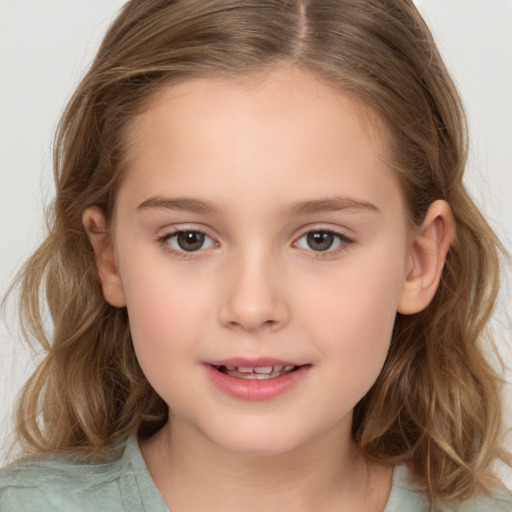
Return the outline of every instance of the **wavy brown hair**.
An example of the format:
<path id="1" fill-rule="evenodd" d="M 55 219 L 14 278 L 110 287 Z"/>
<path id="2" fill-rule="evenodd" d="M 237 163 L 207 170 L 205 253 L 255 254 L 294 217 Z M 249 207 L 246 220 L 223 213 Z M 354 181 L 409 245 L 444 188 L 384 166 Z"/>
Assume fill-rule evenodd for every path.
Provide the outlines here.
<path id="1" fill-rule="evenodd" d="M 95 267 L 94 255 L 82 223 L 82 212 L 93 204 L 100 207 L 110 223 L 127 151 L 125 142 L 127 126 L 163 88 L 191 77 L 236 77 L 288 62 L 309 71 L 344 94 L 351 95 L 371 110 L 392 135 L 391 164 L 398 176 L 411 224 L 420 225 L 430 204 L 438 198 L 449 201 L 456 223 L 456 237 L 449 252 L 439 289 L 432 303 L 419 314 L 397 317 L 389 354 L 377 382 L 356 407 L 352 435 L 370 461 L 408 463 L 430 499 L 466 498 L 496 484 L 491 466 L 496 459 L 508 459 L 500 444 L 501 424 L 500 379 L 486 359 L 482 345 L 484 330 L 492 312 L 498 289 L 500 243 L 468 195 L 462 182 L 467 153 L 466 124 L 461 102 L 427 26 L 410 0 L 133 0 L 127 3 L 107 32 L 93 64 L 70 101 L 59 126 L 54 151 L 56 196 L 49 212 L 49 236 L 22 269 L 18 279 L 21 324 L 26 338 L 42 345 L 46 355 L 23 389 L 17 412 L 17 435 L 25 454 L 60 451 L 77 451 L 102 456 L 121 439 L 131 435 L 152 436 L 167 420 L 167 406 L 148 383 L 139 366 L 132 347 L 126 310 L 113 308 L 104 300 Z M 46 301 L 54 324 L 51 337 L 45 336 L 42 313 Z"/>

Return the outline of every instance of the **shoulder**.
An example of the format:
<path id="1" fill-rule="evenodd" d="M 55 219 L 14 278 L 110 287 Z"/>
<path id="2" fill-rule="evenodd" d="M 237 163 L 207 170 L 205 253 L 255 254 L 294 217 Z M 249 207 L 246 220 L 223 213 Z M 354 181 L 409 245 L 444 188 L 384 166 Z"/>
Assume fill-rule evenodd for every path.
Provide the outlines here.
<path id="1" fill-rule="evenodd" d="M 475 498 L 462 503 L 456 508 L 445 508 L 444 510 L 449 511 L 454 510 L 457 512 L 512 512 L 512 492 L 506 489 L 497 489 L 492 494 Z"/>
<path id="2" fill-rule="evenodd" d="M 432 507 L 426 497 L 418 488 L 411 477 L 410 473 L 405 466 L 397 466 L 394 471 L 393 478 L 393 483 L 388 503 L 384 512 L 401 512 L 407 510 L 407 512 L 512 512 L 512 493 L 505 488 L 495 490 L 492 494 L 475 498 L 462 502 L 439 505 Z"/>
<path id="3" fill-rule="evenodd" d="M 122 509 L 122 493 L 123 473 L 126 469 L 121 457 L 106 463 L 95 463 L 91 464 L 79 462 L 75 456 L 63 455 L 48 455 L 22 461 L 0 470 L 0 508 L 2 512 L 20 511 L 57 512 L 61 511 L 76 512 L 87 510 L 108 510 L 114 512 Z"/>
<path id="4" fill-rule="evenodd" d="M 395 467 L 393 473 L 392 486 L 387 505 L 384 512 L 430 512 L 431 509 L 428 501 L 424 494 L 417 488 L 412 479 L 409 471 L 406 466 L 401 465 Z"/>

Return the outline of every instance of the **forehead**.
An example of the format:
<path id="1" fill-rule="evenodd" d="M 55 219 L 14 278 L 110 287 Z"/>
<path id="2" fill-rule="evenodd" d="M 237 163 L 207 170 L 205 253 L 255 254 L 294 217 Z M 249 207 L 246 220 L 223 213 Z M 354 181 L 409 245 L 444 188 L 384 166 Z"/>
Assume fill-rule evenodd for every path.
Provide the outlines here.
<path id="1" fill-rule="evenodd" d="M 273 128 L 268 124 L 273 116 L 274 126 L 278 125 L 278 121 L 285 113 L 290 121 L 299 116 L 303 123 L 322 120 L 325 125 L 332 119 L 340 116 L 353 118 L 358 131 L 353 135 L 364 137 L 384 159 L 391 150 L 391 132 L 382 119 L 374 110 L 361 100 L 335 88 L 309 71 L 287 64 L 283 64 L 266 70 L 244 75 L 229 77 L 200 77 L 187 79 L 167 86 L 152 96 L 141 113 L 133 118 L 128 124 L 125 136 L 128 157 L 133 157 L 139 144 L 144 144 L 145 135 L 156 130 L 165 116 L 169 122 L 172 117 L 176 123 L 208 123 L 208 118 L 215 117 L 217 129 L 222 121 L 225 125 L 228 118 L 242 127 L 266 115 L 268 128 Z M 325 116 L 328 111 L 334 115 Z"/>
<path id="2" fill-rule="evenodd" d="M 255 197 L 264 197 L 277 204 L 283 196 L 293 202 L 310 196 L 329 197 L 331 191 L 347 196 L 361 195 L 360 199 L 374 202 L 372 197 L 388 186 L 395 194 L 397 187 L 394 175 L 386 164 L 387 132 L 374 113 L 360 102 L 334 89 L 308 72 L 289 66 L 235 79 L 215 78 L 195 78 L 167 87 L 156 96 L 146 110 L 132 121 L 127 132 L 127 162 L 125 179 L 138 199 L 161 193 L 158 189 L 172 191 L 173 195 L 202 196 L 221 202 L 226 199 L 226 191 L 231 191 L 230 201 L 234 204 L 233 196 L 240 198 L 241 204 L 256 203 Z"/>

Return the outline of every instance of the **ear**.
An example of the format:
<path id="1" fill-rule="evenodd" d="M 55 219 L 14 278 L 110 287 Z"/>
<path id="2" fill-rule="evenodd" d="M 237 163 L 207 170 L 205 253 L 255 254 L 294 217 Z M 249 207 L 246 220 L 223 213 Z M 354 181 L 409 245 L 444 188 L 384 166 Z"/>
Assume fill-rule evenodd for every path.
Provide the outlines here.
<path id="1" fill-rule="evenodd" d="M 409 263 L 407 274 L 400 293 L 397 311 L 403 314 L 414 314 L 426 308 L 431 301 L 438 287 L 448 250 L 455 235 L 455 224 L 449 204 L 443 200 L 437 200 L 430 205 L 422 225 L 415 234 L 410 248 Z"/>
<path id="2" fill-rule="evenodd" d="M 114 250 L 107 227 L 107 223 L 101 208 L 93 206 L 86 209 L 82 216 L 82 221 L 94 251 L 97 271 L 102 285 L 103 294 L 107 302 L 113 306 L 118 307 L 122 307 L 127 306 L 121 281 L 116 264 Z"/>

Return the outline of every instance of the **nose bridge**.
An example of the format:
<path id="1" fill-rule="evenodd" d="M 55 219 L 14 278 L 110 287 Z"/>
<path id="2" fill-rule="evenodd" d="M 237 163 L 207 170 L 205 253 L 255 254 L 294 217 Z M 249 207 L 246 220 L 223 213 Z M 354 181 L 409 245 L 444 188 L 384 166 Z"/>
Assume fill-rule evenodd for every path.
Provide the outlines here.
<path id="1" fill-rule="evenodd" d="M 254 331 L 264 327 L 269 328 L 278 328 L 286 323 L 289 315 L 284 288 L 279 270 L 280 266 L 278 257 L 262 247 L 247 246 L 235 252 L 227 263 L 229 278 L 224 281 L 225 291 L 220 309 L 220 320 L 223 325 L 230 327 L 238 327 L 248 331 Z"/>

